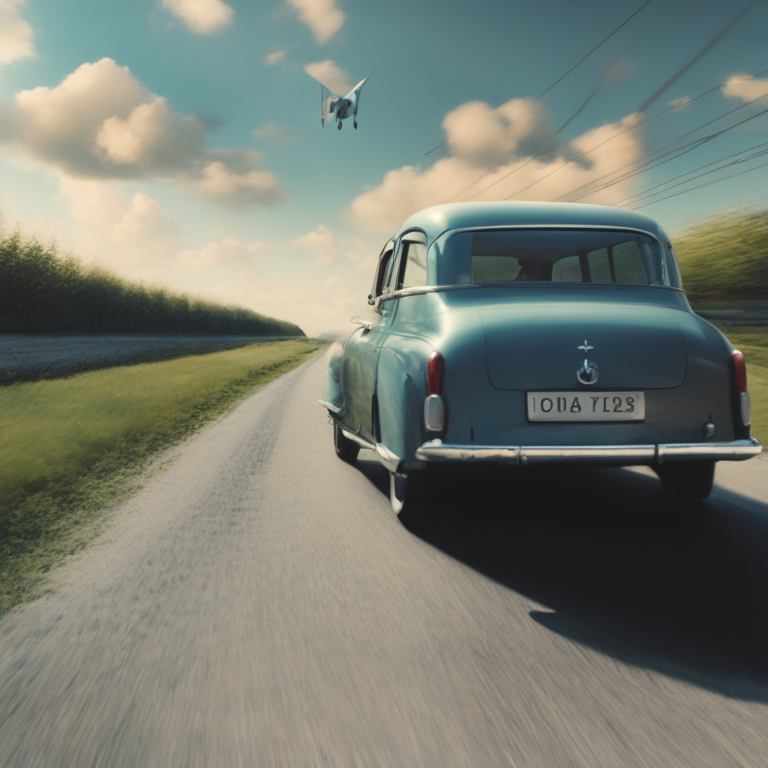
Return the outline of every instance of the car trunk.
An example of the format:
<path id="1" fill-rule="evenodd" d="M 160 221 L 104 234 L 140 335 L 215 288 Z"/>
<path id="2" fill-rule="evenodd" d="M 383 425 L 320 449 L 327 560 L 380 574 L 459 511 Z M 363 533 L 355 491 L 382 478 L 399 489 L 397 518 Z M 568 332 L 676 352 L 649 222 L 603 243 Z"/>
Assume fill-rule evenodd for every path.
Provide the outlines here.
<path id="1" fill-rule="evenodd" d="M 686 374 L 686 350 L 682 334 L 670 310 L 662 307 L 606 301 L 591 303 L 576 301 L 505 302 L 477 307 L 484 323 L 487 370 L 491 384 L 498 389 L 511 390 L 586 389 L 575 376 L 585 357 L 599 368 L 599 377 L 594 388 L 600 390 L 638 390 L 672 388 L 682 385 Z M 578 349 L 586 344 L 594 349 Z"/>

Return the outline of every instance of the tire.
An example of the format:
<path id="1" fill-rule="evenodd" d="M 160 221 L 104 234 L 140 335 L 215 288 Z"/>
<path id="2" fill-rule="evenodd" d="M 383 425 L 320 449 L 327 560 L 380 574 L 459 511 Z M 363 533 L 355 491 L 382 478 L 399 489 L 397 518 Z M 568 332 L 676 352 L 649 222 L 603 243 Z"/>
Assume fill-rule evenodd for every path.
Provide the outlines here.
<path id="1" fill-rule="evenodd" d="M 704 500 L 710 495 L 714 479 L 715 461 L 686 461 L 676 462 L 656 467 L 654 468 L 668 494 L 676 501 L 688 504 Z"/>
<path id="2" fill-rule="evenodd" d="M 346 462 L 352 464 L 356 461 L 360 448 L 358 444 L 345 436 L 338 423 L 335 421 L 333 426 L 334 432 L 334 444 L 336 455 Z"/>

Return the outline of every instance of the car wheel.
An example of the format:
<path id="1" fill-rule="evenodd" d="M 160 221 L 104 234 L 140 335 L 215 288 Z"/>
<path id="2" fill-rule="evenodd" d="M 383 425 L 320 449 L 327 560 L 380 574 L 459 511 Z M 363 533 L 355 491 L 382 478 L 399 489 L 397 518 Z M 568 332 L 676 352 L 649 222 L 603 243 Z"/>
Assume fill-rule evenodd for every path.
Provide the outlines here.
<path id="1" fill-rule="evenodd" d="M 337 456 L 346 462 L 350 463 L 354 463 L 358 455 L 360 448 L 358 444 L 345 436 L 338 423 L 335 422 L 333 426 L 334 430 L 334 445 Z"/>
<path id="2" fill-rule="evenodd" d="M 700 501 L 708 497 L 711 493 L 714 477 L 715 461 L 682 461 L 656 467 L 655 469 L 665 489 L 674 500 L 685 503 L 692 503 Z"/>

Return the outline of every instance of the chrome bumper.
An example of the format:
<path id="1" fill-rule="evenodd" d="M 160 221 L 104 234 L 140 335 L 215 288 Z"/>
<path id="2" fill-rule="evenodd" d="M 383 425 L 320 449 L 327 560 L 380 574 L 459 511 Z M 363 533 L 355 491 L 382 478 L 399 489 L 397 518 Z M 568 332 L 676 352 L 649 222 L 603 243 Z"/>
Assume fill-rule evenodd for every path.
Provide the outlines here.
<path id="1" fill-rule="evenodd" d="M 746 460 L 759 454 L 763 448 L 757 440 L 751 439 L 720 443 L 679 443 L 652 445 L 564 446 L 490 446 L 445 444 L 438 439 L 423 444 L 416 450 L 416 459 L 428 462 L 484 462 L 528 465 L 569 463 L 627 465 L 639 464 L 648 465 L 681 460 Z"/>

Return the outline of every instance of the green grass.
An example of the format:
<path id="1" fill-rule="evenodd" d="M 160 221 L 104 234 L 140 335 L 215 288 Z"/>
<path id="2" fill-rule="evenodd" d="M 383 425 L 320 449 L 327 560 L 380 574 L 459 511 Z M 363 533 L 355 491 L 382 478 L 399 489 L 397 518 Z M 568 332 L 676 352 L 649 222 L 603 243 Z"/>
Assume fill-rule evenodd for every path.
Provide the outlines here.
<path id="1" fill-rule="evenodd" d="M 295 367 L 321 348 L 322 343 L 310 340 L 274 342 L 206 355 L 85 373 L 68 379 L 14 384 L 0 390 L 0 614 L 40 591 L 45 573 L 65 556 L 81 548 L 99 531 L 105 512 L 138 486 L 142 472 L 158 452 L 176 443 L 223 412 L 255 388 Z"/>
<path id="2" fill-rule="evenodd" d="M 768 303 L 768 210 L 756 209 L 748 209 L 720 213 L 697 222 L 673 238 L 673 244 L 679 260 L 684 284 L 693 301 L 733 300 L 753 300 Z"/>

